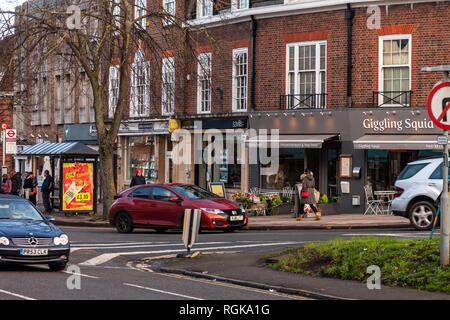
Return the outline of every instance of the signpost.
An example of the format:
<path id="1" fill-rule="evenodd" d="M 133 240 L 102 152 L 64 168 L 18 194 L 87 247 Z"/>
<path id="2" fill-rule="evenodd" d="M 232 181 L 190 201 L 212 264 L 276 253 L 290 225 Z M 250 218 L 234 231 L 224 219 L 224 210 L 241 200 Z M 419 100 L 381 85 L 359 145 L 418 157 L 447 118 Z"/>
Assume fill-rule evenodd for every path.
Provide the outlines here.
<path id="1" fill-rule="evenodd" d="M 182 239 L 184 244 L 187 250 L 189 254 L 193 245 L 196 241 L 198 236 L 201 219 L 201 210 L 197 209 L 186 209 L 184 218 L 183 231 Z"/>
<path id="2" fill-rule="evenodd" d="M 446 141 L 448 141 L 448 131 L 450 128 L 450 84 L 448 76 L 450 70 L 450 66 L 440 66 L 442 67 L 427 68 L 423 68 L 422 71 L 427 71 L 444 72 L 444 82 L 437 84 L 432 90 L 428 98 L 427 108 L 430 118 L 434 123 L 437 126 L 443 130 L 443 136 L 438 137 L 438 144 L 442 144 Z M 440 259 L 441 265 L 449 265 L 449 247 L 450 219 L 449 204 L 448 181 L 448 143 L 444 144 L 442 173 L 443 179 L 443 189 L 441 199 L 441 219 L 440 242 Z"/>
<path id="3" fill-rule="evenodd" d="M 2 158 L 2 168 L 6 167 L 5 166 L 5 150 L 6 152 L 5 140 L 7 125 L 6 123 L 2 123 L 1 127 L 2 129 L 2 140 L 3 144 L 2 153 L 3 151 Z"/>

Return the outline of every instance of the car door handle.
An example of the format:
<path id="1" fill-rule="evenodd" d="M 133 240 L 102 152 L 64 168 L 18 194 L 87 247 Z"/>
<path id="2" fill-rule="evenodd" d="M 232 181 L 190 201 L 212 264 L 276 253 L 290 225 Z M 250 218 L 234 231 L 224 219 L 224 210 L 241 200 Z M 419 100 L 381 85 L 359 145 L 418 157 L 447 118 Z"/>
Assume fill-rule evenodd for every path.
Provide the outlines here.
<path id="1" fill-rule="evenodd" d="M 154 208 L 158 207 L 157 206 L 156 204 L 151 204 L 150 206 Z"/>
<path id="2" fill-rule="evenodd" d="M 437 185 L 434 183 L 428 183 L 428 186 L 434 187 Z"/>

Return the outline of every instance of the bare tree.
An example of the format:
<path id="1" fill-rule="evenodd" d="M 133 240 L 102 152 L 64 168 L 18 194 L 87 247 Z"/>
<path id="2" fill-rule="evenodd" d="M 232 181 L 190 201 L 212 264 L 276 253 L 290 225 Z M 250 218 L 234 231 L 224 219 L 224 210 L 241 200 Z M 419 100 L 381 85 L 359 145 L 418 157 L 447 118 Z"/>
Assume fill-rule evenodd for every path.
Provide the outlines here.
<path id="1" fill-rule="evenodd" d="M 12 12 L 0 12 L 1 22 L 0 35 L 14 34 L 14 76 L 24 88 L 16 88 L 15 92 L 25 92 L 23 96 L 19 94 L 16 98 L 16 104 L 21 104 L 25 123 L 30 120 L 29 106 L 43 102 L 39 96 L 30 97 L 29 90 L 39 84 L 32 79 L 42 75 L 49 79 L 47 67 L 48 61 L 52 61 L 76 77 L 73 82 L 77 82 L 80 74 L 89 81 L 99 146 L 103 207 L 103 217 L 106 218 L 115 192 L 113 174 L 113 152 L 122 119 L 130 115 L 129 108 L 130 104 L 135 107 L 148 104 L 142 95 L 130 96 L 130 81 L 147 81 L 149 74 L 135 69 L 135 58 L 139 52 L 144 56 L 144 61 L 161 66 L 161 60 L 152 57 L 164 57 L 168 50 L 172 53 L 180 70 L 184 70 L 197 59 L 195 48 L 200 33 L 203 40 L 210 38 L 205 30 L 198 29 L 193 31 L 186 17 L 192 6 L 183 7 L 180 14 L 175 14 L 170 8 L 161 6 L 159 0 L 57 0 L 51 1 L 35 0 L 27 2 Z M 116 98 L 111 106 L 109 83 L 111 71 L 117 72 L 118 77 L 115 86 Z M 133 116 L 149 118 L 150 113 L 140 112 Z"/>

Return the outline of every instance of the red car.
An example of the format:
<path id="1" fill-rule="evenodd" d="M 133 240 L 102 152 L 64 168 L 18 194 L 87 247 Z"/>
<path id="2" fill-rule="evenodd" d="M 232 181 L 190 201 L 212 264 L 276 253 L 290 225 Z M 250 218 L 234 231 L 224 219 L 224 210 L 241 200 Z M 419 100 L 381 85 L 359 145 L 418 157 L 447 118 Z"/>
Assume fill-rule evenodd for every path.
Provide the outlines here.
<path id="1" fill-rule="evenodd" d="M 248 218 L 243 209 L 236 203 L 226 199 L 220 198 L 216 195 L 206 190 L 194 185 L 176 184 L 147 184 L 133 187 L 120 193 L 115 196 L 115 200 L 111 207 L 109 215 L 109 222 L 121 233 L 129 233 L 135 228 L 151 228 L 155 229 L 159 232 L 163 232 L 168 229 L 182 229 L 185 209 L 200 209 L 202 213 L 201 220 L 201 229 L 220 229 L 227 232 L 231 232 L 248 224 Z"/>

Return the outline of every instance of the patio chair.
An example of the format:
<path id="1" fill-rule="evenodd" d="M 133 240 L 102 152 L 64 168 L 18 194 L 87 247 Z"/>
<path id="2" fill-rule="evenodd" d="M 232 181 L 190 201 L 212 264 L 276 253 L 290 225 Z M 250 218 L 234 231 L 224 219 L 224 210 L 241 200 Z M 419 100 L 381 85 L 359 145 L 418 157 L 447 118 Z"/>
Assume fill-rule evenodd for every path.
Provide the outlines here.
<path id="1" fill-rule="evenodd" d="M 376 214 L 377 215 L 378 213 L 382 213 L 383 200 L 379 199 L 375 199 L 372 188 L 370 185 L 365 185 L 367 186 L 364 186 L 365 195 L 367 208 L 364 214 L 365 216 L 368 212 Z"/>

